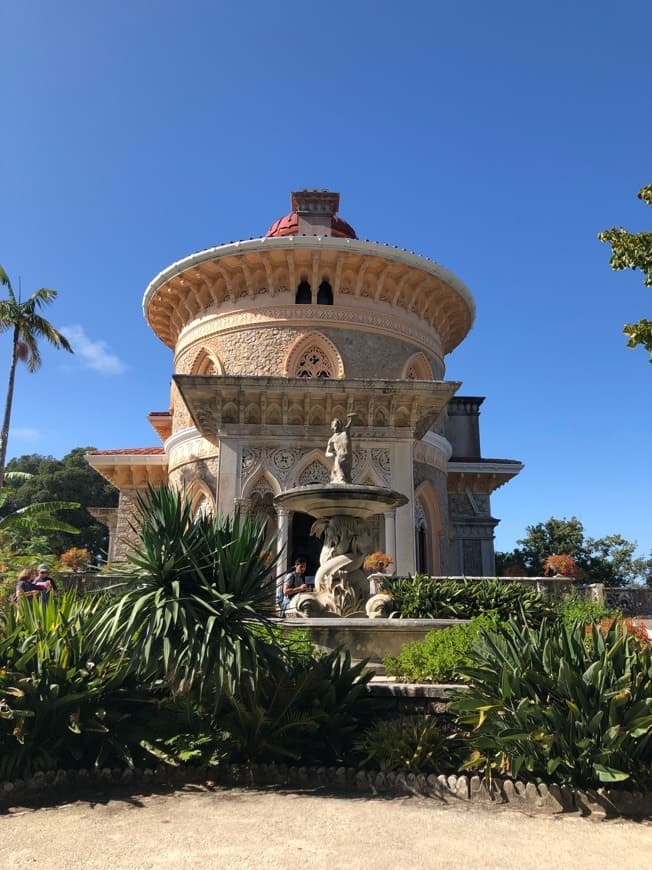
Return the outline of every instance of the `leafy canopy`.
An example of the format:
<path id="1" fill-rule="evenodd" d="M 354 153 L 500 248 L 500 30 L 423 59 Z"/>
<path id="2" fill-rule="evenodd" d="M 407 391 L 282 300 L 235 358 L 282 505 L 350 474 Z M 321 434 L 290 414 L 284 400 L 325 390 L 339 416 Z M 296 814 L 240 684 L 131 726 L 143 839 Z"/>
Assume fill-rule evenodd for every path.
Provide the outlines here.
<path id="1" fill-rule="evenodd" d="M 611 245 L 612 253 L 610 264 L 614 270 L 622 270 L 626 269 L 639 270 L 643 273 L 645 286 L 652 286 L 652 232 L 630 233 L 622 227 L 614 227 L 598 234 L 598 239 Z M 623 331 L 629 338 L 627 345 L 632 348 L 642 344 L 650 354 L 650 362 L 652 362 L 652 321 L 642 317 L 638 322 L 624 325 Z M 648 205 L 652 205 L 652 184 L 643 187 L 638 193 L 638 198 Z"/>
<path id="2" fill-rule="evenodd" d="M 26 472 L 29 476 L 15 481 L 12 491 L 8 494 L 4 509 L 0 507 L 0 516 L 6 511 L 15 511 L 36 502 L 62 500 L 77 502 L 80 506 L 66 516 L 67 521 L 80 531 L 74 538 L 67 531 L 47 531 L 44 553 L 50 553 L 58 556 L 72 547 L 86 548 L 94 560 L 108 550 L 108 530 L 89 513 L 89 508 L 118 506 L 118 491 L 87 463 L 85 455 L 92 447 L 80 447 L 74 449 L 61 459 L 37 454 L 29 454 L 10 460 L 7 466 L 7 472 Z M 22 537 L 14 543 L 22 550 L 29 542 Z"/>
<path id="3" fill-rule="evenodd" d="M 617 534 L 610 535 L 597 539 L 585 536 L 582 522 L 576 516 L 569 519 L 551 517 L 546 522 L 528 526 L 524 537 L 516 542 L 521 546 L 511 552 L 497 554 L 497 569 L 500 574 L 537 576 L 541 574 L 549 557 L 564 554 L 573 558 L 579 570 L 578 576 L 610 586 L 622 586 L 647 577 L 652 567 L 652 559 L 633 557 L 638 545 Z"/>

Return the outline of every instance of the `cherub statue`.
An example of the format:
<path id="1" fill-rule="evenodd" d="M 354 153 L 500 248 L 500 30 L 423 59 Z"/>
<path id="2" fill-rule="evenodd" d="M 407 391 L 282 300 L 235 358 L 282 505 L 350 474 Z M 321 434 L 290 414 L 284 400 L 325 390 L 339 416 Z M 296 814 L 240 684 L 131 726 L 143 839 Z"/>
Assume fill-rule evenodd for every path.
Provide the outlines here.
<path id="1" fill-rule="evenodd" d="M 332 434 L 326 448 L 325 455 L 334 460 L 330 476 L 330 483 L 352 483 L 352 453 L 351 438 L 349 432 L 352 422 L 352 418 L 357 415 L 351 412 L 347 417 L 346 424 L 339 418 L 334 418 L 331 423 Z"/>

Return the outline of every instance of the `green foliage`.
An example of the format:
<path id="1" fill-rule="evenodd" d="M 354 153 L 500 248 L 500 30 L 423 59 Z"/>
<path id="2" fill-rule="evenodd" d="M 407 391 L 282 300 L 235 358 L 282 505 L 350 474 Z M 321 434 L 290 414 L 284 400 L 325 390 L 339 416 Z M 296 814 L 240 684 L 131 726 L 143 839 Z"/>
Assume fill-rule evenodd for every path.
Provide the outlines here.
<path id="1" fill-rule="evenodd" d="M 652 566 L 651 559 L 633 558 L 637 543 L 628 541 L 618 534 L 597 539 L 585 537 L 583 523 L 576 517 L 558 519 L 552 517 L 544 523 L 528 526 L 524 538 L 516 541 L 521 546 L 510 553 L 497 554 L 497 563 L 505 573 L 513 574 L 515 570 L 523 575 L 538 576 L 542 574 L 546 560 L 553 555 L 566 554 L 573 557 L 580 570 L 579 577 L 610 586 L 621 586 L 645 577 Z"/>
<path id="2" fill-rule="evenodd" d="M 308 659 L 302 654 L 288 659 L 283 669 L 271 669 L 261 674 L 254 688 L 247 688 L 237 697 L 231 696 L 225 699 L 225 711 L 219 717 L 220 726 L 230 735 L 230 747 L 234 760 L 250 762 L 265 760 L 289 760 L 306 764 L 332 764 L 342 761 L 351 752 L 355 737 L 369 721 L 371 713 L 370 701 L 366 687 L 373 673 L 365 670 L 365 662 L 352 665 L 349 653 L 337 650 L 326 655 L 317 654 Z"/>
<path id="3" fill-rule="evenodd" d="M 551 612 L 551 605 L 545 596 L 518 583 L 490 578 L 479 580 L 454 580 L 434 578 L 418 574 L 411 578 L 392 578 L 388 580 L 388 587 L 402 618 L 454 618 L 469 619 L 482 613 L 495 612 L 501 619 L 506 619 L 511 615 L 522 611 L 528 619 L 538 621 Z"/>
<path id="4" fill-rule="evenodd" d="M 159 709 L 159 701 L 147 688 L 137 685 L 128 662 L 108 649 L 100 649 L 92 639 L 93 628 L 101 607 L 101 599 L 78 599 L 73 592 L 44 600 L 25 598 L 5 612 L 0 640 L 0 779 L 28 775 L 37 770 L 59 767 L 86 767 L 117 763 L 132 765 L 135 758 L 143 757 L 141 743 Z M 163 725 L 157 715 L 157 728 Z"/>
<path id="5" fill-rule="evenodd" d="M 384 662 L 387 675 L 395 677 L 404 682 L 422 682 L 445 683 L 459 681 L 461 669 L 470 664 L 469 653 L 471 646 L 481 629 L 494 626 L 498 620 L 492 615 L 488 614 L 471 619 L 470 623 L 457 625 L 429 632 L 423 640 L 404 645 L 399 655 L 386 657 Z"/>
<path id="6" fill-rule="evenodd" d="M 585 642 L 586 627 L 583 619 L 570 624 L 546 620 L 536 629 L 513 622 L 481 633 L 471 652 L 472 666 L 463 669 L 472 686 L 451 703 L 452 712 L 457 712 L 472 754 L 466 766 L 482 769 L 487 777 L 494 772 L 541 781 L 551 781 L 584 788 L 630 780 L 644 787 L 652 783 L 652 648 L 631 634 L 616 620 L 604 635 L 595 623 L 590 630 L 590 643 Z"/>
<path id="7" fill-rule="evenodd" d="M 556 602 L 555 610 L 561 620 L 567 625 L 580 621 L 586 624 L 620 616 L 620 612 L 609 607 L 605 604 L 594 601 L 573 592 L 562 597 Z"/>
<path id="8" fill-rule="evenodd" d="M 8 471 L 26 472 L 31 476 L 17 484 L 6 500 L 7 510 L 14 511 L 33 503 L 61 500 L 76 502 L 81 506 L 65 515 L 66 520 L 80 532 L 73 537 L 66 531 L 51 531 L 46 534 L 47 544 L 43 552 L 59 555 L 72 547 L 87 548 L 94 559 L 107 552 L 108 546 L 108 530 L 87 511 L 91 507 L 116 507 L 118 502 L 118 491 L 86 462 L 85 454 L 94 448 L 80 447 L 73 450 L 60 460 L 38 454 L 26 455 L 10 460 L 7 466 Z M 13 545 L 20 550 L 25 548 L 27 536 L 23 534 L 14 540 Z"/>
<path id="9" fill-rule="evenodd" d="M 362 764 L 366 766 L 377 766 L 382 772 L 399 771 L 427 774 L 432 772 L 441 773 L 456 769 L 453 760 L 455 756 L 450 738 L 443 734 L 440 727 L 434 719 L 421 716 L 414 716 L 391 720 L 381 720 L 374 723 L 370 729 L 365 732 L 361 747 L 365 756 Z"/>
<path id="10" fill-rule="evenodd" d="M 192 507 L 184 495 L 168 487 L 152 489 L 138 503 L 141 523 L 133 528 L 139 539 L 128 556 L 133 572 L 122 588 L 124 593 L 108 607 L 100 619 L 97 636 L 102 643 L 112 640 L 122 646 L 143 674 L 163 674 L 173 692 L 186 692 L 198 684 L 201 695 L 212 694 L 216 704 L 224 687 L 236 697 L 246 681 L 254 685 L 260 664 L 279 655 L 264 615 L 274 606 L 268 576 L 277 558 L 274 545 L 265 541 L 265 526 L 248 516 L 227 517 L 193 516 Z"/>
<path id="11" fill-rule="evenodd" d="M 652 286 L 652 232 L 631 233 L 623 228 L 614 227 L 598 234 L 599 241 L 609 243 L 613 252 L 609 263 L 614 270 L 634 269 L 643 272 L 645 286 Z M 642 344 L 650 354 L 650 362 L 652 362 L 652 321 L 643 318 L 637 322 L 625 325 L 623 331 L 629 338 L 627 346 L 632 348 Z M 646 185 L 638 193 L 638 198 L 648 205 L 652 205 L 652 185 Z"/>

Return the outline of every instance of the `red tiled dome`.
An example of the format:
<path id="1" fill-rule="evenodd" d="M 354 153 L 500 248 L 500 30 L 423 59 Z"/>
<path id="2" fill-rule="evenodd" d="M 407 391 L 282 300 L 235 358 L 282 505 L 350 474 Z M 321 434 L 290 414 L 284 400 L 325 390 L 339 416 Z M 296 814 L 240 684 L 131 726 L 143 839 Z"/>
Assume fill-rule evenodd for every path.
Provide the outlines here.
<path id="1" fill-rule="evenodd" d="M 298 235 L 298 217 L 296 212 L 292 212 L 274 222 L 265 235 L 268 237 L 276 237 L 294 235 Z M 358 239 L 355 231 L 347 222 L 337 216 L 333 216 L 331 220 L 331 235 L 334 237 Z"/>

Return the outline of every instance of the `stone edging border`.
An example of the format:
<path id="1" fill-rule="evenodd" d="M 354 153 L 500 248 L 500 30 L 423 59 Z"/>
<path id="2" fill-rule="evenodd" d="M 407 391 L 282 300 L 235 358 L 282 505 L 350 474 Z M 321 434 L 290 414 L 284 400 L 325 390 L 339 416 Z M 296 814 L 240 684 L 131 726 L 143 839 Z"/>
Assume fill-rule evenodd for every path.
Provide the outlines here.
<path id="1" fill-rule="evenodd" d="M 207 782 L 224 786 L 254 786 L 264 785 L 289 788 L 324 788 L 328 790 L 387 795 L 411 795 L 434 798 L 445 804 L 471 802 L 498 807 L 508 805 L 515 809 L 544 814 L 578 812 L 582 815 L 648 817 L 652 817 L 652 793 L 600 789 L 584 791 L 573 791 L 564 786 L 539 784 L 495 777 L 490 789 L 480 775 L 451 775 L 390 773 L 341 767 L 300 767 L 271 763 L 252 765 L 227 765 L 211 768 L 172 768 L 161 765 L 156 768 L 139 769 L 63 770 L 38 772 L 26 780 L 0 782 L 0 804 L 13 805 L 17 798 L 33 798 L 44 791 L 65 790 L 68 795 L 77 788 L 99 785 L 159 784 L 176 785 L 193 782 Z"/>

